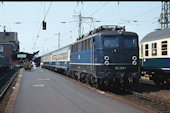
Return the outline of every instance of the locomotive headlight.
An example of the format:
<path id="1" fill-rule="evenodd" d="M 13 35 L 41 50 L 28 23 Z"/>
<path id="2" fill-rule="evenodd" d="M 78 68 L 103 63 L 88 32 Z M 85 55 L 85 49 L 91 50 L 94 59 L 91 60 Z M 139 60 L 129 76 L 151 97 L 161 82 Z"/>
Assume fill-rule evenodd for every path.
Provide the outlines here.
<path id="1" fill-rule="evenodd" d="M 137 60 L 137 57 L 135 56 L 132 57 L 133 60 Z"/>
<path id="2" fill-rule="evenodd" d="M 104 56 L 104 59 L 108 61 L 109 60 L 109 56 Z"/>
<path id="3" fill-rule="evenodd" d="M 132 61 L 133 66 L 134 65 L 137 65 L 137 61 Z"/>
<path id="4" fill-rule="evenodd" d="M 109 65 L 109 61 L 105 61 L 104 63 L 105 65 Z"/>

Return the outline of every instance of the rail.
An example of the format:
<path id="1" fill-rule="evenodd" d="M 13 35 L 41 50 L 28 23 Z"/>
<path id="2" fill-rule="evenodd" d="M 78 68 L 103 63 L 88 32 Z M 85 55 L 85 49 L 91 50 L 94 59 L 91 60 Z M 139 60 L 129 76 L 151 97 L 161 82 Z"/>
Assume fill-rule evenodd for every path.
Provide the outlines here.
<path id="1" fill-rule="evenodd" d="M 128 95 L 122 95 L 122 97 L 127 99 L 135 103 L 143 106 L 149 109 L 151 109 L 157 112 L 162 113 L 169 113 L 170 111 L 170 102 L 163 100 L 162 100 L 158 98 L 156 98 L 149 96 L 144 95 L 141 93 L 133 91 L 129 91 L 129 93 L 131 93 L 130 95 L 126 94 Z"/>
<path id="2" fill-rule="evenodd" d="M 11 72 L 9 72 L 3 75 L 2 76 L 0 79 L 0 81 L 4 81 L 0 83 L 1 88 L 0 89 L 0 98 L 4 95 L 6 91 L 13 81 L 18 74 L 18 73 L 20 69 L 13 69 L 15 70 L 11 70 Z"/>

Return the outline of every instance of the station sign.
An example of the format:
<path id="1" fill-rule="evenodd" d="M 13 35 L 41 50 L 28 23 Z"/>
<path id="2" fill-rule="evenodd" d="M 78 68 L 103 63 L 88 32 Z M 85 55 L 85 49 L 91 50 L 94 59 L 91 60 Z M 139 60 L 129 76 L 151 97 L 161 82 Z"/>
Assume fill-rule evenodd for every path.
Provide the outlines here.
<path id="1" fill-rule="evenodd" d="M 25 54 L 17 54 L 17 58 L 26 58 L 28 56 Z"/>

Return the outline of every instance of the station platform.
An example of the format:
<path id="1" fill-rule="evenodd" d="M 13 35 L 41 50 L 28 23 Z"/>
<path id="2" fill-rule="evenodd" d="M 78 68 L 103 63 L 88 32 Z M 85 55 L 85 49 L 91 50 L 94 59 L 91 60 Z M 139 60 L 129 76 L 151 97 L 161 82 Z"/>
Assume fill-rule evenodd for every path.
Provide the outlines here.
<path id="1" fill-rule="evenodd" d="M 57 73 L 49 71 L 49 70 L 37 68 L 35 71 L 25 71 L 23 70 L 18 92 L 16 95 L 16 98 L 13 107 L 13 113 L 148 113 L 150 112 L 142 108 L 124 101 L 116 99 L 103 95 L 100 93 L 93 91 L 86 87 L 76 83 L 62 76 Z"/>

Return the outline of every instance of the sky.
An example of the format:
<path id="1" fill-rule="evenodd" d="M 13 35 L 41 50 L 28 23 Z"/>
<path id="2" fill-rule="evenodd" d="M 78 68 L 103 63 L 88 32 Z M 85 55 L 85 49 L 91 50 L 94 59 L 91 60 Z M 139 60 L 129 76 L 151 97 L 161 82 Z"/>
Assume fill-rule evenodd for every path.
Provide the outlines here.
<path id="1" fill-rule="evenodd" d="M 161 11 L 161 5 L 162 5 L 161 1 L 127 1 L 92 1 L 77 2 L 75 1 L 63 1 L 65 2 L 59 1 L 28 1 L 30 2 L 23 1 L 15 2 L 9 1 L 0 2 L 0 32 L 3 32 L 4 26 L 7 32 L 18 32 L 18 39 L 20 43 L 20 52 L 25 52 L 32 53 L 40 50 L 38 56 L 45 54 L 54 50 L 58 49 L 60 43 L 60 48 L 72 43 L 75 42 L 78 37 L 79 21 L 79 16 L 81 13 L 82 19 L 81 34 L 84 34 L 102 25 L 114 25 L 125 26 L 126 30 L 137 33 L 139 37 L 139 42 L 146 35 L 151 32 L 152 32 L 156 29 L 160 28 L 160 24 L 157 22 L 160 17 Z M 42 30 L 42 23 L 43 19 L 46 23 L 46 30 Z"/>

